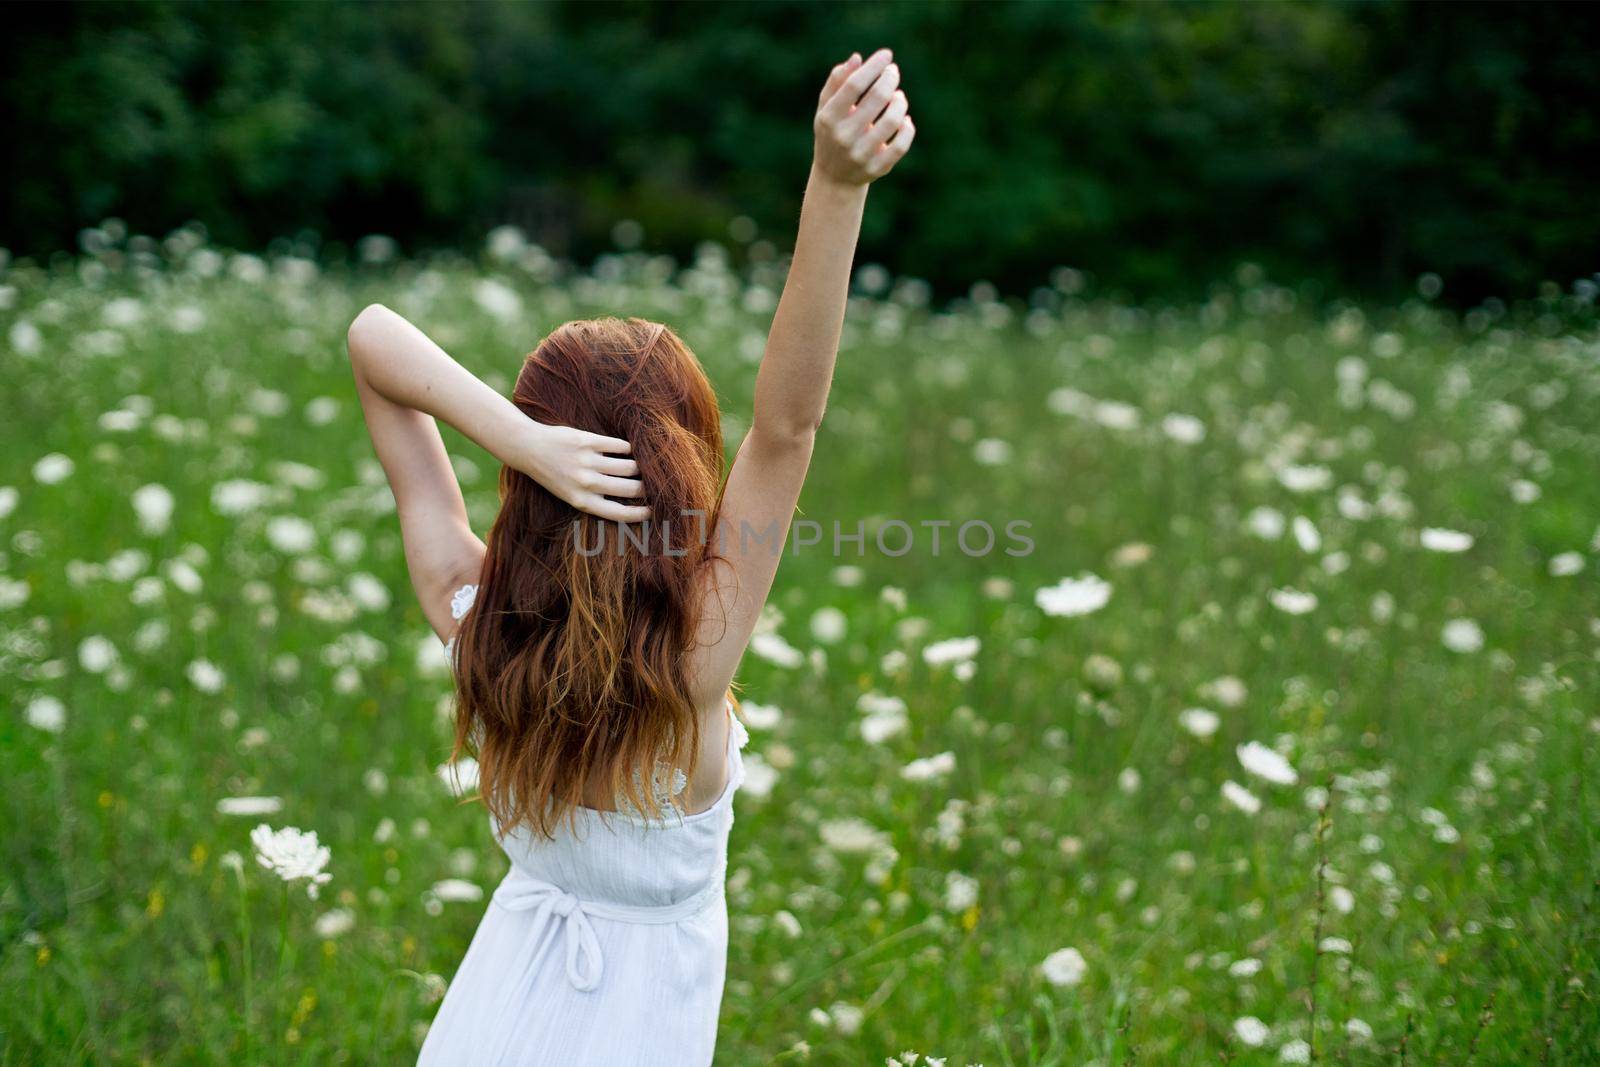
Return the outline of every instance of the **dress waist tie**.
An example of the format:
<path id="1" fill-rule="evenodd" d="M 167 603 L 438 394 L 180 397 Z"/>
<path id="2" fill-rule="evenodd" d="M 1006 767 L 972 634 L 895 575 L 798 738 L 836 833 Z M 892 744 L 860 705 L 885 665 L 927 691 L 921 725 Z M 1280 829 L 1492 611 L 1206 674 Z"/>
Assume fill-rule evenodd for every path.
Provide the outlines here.
<path id="1" fill-rule="evenodd" d="M 598 937 L 590 919 L 595 918 L 646 925 L 663 925 L 684 921 L 698 915 L 721 887 L 716 880 L 685 900 L 669 905 L 631 905 L 584 900 L 554 884 L 534 877 L 513 868 L 492 895 L 494 902 L 511 911 L 534 910 L 539 929 L 552 920 L 562 923 L 565 942 L 567 977 L 579 992 L 593 991 L 600 982 L 603 972 L 603 961 Z"/>

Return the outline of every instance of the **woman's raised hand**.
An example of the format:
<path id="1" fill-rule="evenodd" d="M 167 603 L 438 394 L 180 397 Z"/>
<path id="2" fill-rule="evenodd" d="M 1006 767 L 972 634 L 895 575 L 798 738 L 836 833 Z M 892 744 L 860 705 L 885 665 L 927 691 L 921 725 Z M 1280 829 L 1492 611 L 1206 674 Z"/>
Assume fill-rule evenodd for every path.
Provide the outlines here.
<path id="1" fill-rule="evenodd" d="M 890 50 L 882 48 L 863 61 L 858 53 L 833 68 L 822 90 L 814 123 L 816 167 L 828 178 L 847 184 L 865 184 L 885 175 L 905 155 L 915 137 L 916 127 L 909 115 L 907 95 L 899 88 L 901 74 Z"/>
<path id="2" fill-rule="evenodd" d="M 551 493 L 575 508 L 601 518 L 626 523 L 643 521 L 650 516 L 649 508 L 640 504 L 625 504 L 608 498 L 638 499 L 644 496 L 636 462 L 626 456 L 631 450 L 630 442 L 569 427 L 542 424 L 525 418 L 526 428 L 499 459 L 539 482 Z"/>

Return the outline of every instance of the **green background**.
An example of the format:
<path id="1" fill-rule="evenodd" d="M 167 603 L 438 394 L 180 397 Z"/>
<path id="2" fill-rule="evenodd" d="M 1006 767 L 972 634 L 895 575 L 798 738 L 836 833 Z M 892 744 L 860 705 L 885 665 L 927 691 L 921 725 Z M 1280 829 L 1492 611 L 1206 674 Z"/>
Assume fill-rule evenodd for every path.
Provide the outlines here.
<path id="1" fill-rule="evenodd" d="M 1527 295 L 1547 278 L 1563 285 L 1592 270 L 1600 226 L 1590 198 L 1600 22 L 1592 5 L 1188 3 L 590 4 L 189 4 L 185 3 L 9 5 L 0 55 L 0 244 L 33 255 L 72 247 L 78 228 L 120 215 L 135 232 L 158 234 L 197 219 L 224 245 L 251 249 L 306 230 L 331 243 L 386 233 L 407 249 L 469 246 L 495 223 L 516 222 L 554 253 L 584 260 L 608 246 L 619 218 L 642 222 L 647 247 L 681 254 L 743 216 L 785 246 L 806 172 L 811 110 L 827 67 L 853 50 L 895 47 L 919 124 L 918 150 L 875 197 L 862 255 L 955 293 L 981 278 L 1022 294 L 1064 263 L 1136 298 L 1195 294 L 1244 259 L 1264 264 L 1272 277 L 1322 282 L 1325 292 L 1396 295 L 1423 271 L 1439 273 L 1452 302 Z"/>

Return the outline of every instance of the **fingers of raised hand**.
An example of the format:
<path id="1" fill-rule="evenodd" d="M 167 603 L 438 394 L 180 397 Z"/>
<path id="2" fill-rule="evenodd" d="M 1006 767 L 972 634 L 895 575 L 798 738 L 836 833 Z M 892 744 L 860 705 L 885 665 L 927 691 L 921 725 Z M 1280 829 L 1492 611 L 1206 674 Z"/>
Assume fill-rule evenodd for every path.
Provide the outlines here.
<path id="1" fill-rule="evenodd" d="M 851 110 L 890 64 L 892 60 L 892 53 L 887 49 L 879 49 L 844 79 L 842 86 L 828 99 L 821 109 L 821 117 L 836 123 L 850 114 Z"/>
<path id="2" fill-rule="evenodd" d="M 855 109 L 841 124 L 850 132 L 855 133 L 869 128 L 884 110 L 898 90 L 900 82 L 900 71 L 897 64 L 891 63 L 873 83 L 859 101 Z"/>
<path id="3" fill-rule="evenodd" d="M 859 53 L 853 53 L 851 57 L 833 67 L 819 97 L 819 106 L 826 103 L 840 88 L 848 76 L 858 68 L 863 61 Z"/>
<path id="4" fill-rule="evenodd" d="M 874 144 L 881 145 L 893 138 L 908 114 L 909 102 L 904 91 L 896 90 L 881 114 L 867 132 Z"/>
<path id="5" fill-rule="evenodd" d="M 913 120 L 908 114 L 900 124 L 892 140 L 881 148 L 869 162 L 866 169 L 873 178 L 881 177 L 889 171 L 908 151 L 915 137 L 916 128 Z"/>

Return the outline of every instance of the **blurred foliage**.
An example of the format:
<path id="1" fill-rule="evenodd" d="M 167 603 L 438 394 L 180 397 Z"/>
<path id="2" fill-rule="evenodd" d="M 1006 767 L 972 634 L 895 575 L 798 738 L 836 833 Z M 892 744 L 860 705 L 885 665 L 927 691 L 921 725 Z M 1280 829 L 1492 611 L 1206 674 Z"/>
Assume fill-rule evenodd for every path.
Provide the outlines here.
<path id="1" fill-rule="evenodd" d="M 617 219 L 639 220 L 649 247 L 680 252 L 744 215 L 785 244 L 804 182 L 814 95 L 830 62 L 884 43 L 896 48 L 921 126 L 917 152 L 875 195 L 861 254 L 951 290 L 980 277 L 1022 291 L 1062 263 L 1091 270 L 1099 286 L 1141 295 L 1188 296 L 1244 259 L 1345 292 L 1392 295 L 1425 270 L 1442 275 L 1447 300 L 1523 294 L 1546 277 L 1565 283 L 1592 270 L 1600 223 L 1588 204 L 1585 160 L 1598 156 L 1595 94 L 1600 18 L 1588 5 L 1138 3 L 670 4 L 59 3 L 11 6 L 0 50 L 0 111 L 9 134 L 0 150 L 0 243 L 25 254 L 70 247 L 78 228 L 115 214 L 146 233 L 201 219 L 218 241 L 247 248 L 305 230 L 338 247 L 367 233 L 387 233 L 411 247 L 465 245 L 499 222 L 516 221 L 554 252 L 583 258 L 609 245 Z"/>

